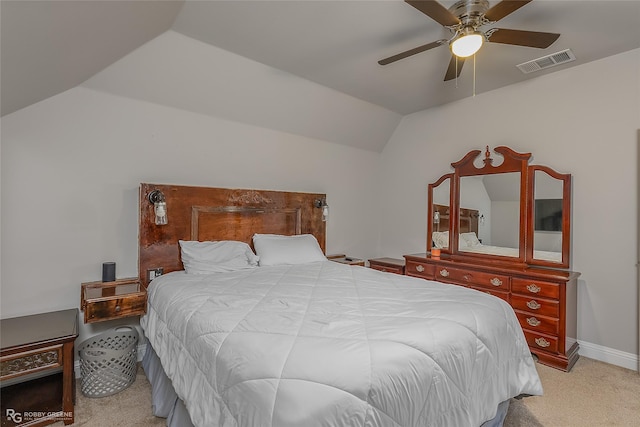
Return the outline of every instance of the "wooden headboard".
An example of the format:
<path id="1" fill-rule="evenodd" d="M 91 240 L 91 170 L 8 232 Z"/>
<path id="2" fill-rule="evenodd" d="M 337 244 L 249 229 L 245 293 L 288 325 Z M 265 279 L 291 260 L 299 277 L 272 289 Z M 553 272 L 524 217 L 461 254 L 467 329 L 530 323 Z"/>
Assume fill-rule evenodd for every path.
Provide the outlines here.
<path id="1" fill-rule="evenodd" d="M 460 233 L 469 232 L 475 232 L 478 236 L 479 215 L 479 211 L 477 210 L 465 208 L 460 208 L 460 220 L 459 231 Z M 439 224 L 434 224 L 433 229 L 435 231 L 445 231 L 449 230 L 450 220 L 450 213 L 449 206 L 444 205 L 434 204 L 433 206 L 434 212 L 439 212 Z"/>
<path id="2" fill-rule="evenodd" d="M 139 275 L 142 284 L 148 285 L 148 269 L 162 268 L 165 273 L 183 269 L 178 240 L 196 240 L 201 241 L 232 240 L 243 241 L 252 246 L 252 236 L 256 233 L 265 233 L 289 235 L 300 234 L 313 234 L 317 239 L 323 251 L 326 252 L 325 239 L 325 223 L 322 219 L 322 209 L 314 207 L 316 201 L 325 198 L 325 194 L 320 194 L 274 191 L 183 186 L 142 183 L 140 187 L 139 202 Z M 155 225 L 154 205 L 149 201 L 148 194 L 157 189 L 163 193 L 166 201 L 168 223 L 164 225 Z"/>

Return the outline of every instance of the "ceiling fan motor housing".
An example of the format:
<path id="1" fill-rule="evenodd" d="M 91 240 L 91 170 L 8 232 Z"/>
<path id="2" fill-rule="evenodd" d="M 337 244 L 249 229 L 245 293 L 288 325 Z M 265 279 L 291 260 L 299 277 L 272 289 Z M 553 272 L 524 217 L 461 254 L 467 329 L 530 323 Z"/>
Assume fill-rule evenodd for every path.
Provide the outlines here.
<path id="1" fill-rule="evenodd" d="M 453 15 L 457 16 L 461 23 L 452 27 L 452 29 L 458 29 L 466 27 L 471 27 L 475 29 L 488 22 L 484 22 L 484 15 L 489 9 L 490 4 L 489 4 L 488 0 L 462 0 L 457 2 L 448 9 Z"/>

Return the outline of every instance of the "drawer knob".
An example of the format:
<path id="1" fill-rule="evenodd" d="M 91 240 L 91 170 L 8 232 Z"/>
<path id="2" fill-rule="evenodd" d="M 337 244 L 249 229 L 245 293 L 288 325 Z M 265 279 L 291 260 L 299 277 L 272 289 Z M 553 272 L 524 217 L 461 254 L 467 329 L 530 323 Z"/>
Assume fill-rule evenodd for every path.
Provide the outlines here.
<path id="1" fill-rule="evenodd" d="M 121 310 L 121 308 L 118 304 L 115 308 L 115 312 L 120 312 Z"/>
<path id="2" fill-rule="evenodd" d="M 490 280 L 490 282 L 491 284 L 498 287 L 502 285 L 504 283 L 499 278 L 495 277 Z"/>
<path id="3" fill-rule="evenodd" d="M 536 344 L 541 347 L 548 347 L 550 346 L 550 342 L 546 340 L 546 339 L 542 337 L 539 337 L 535 339 Z"/>
<path id="4" fill-rule="evenodd" d="M 526 302 L 527 307 L 528 307 L 531 309 L 536 310 L 540 308 L 541 306 L 537 301 L 533 300 Z"/>
<path id="5" fill-rule="evenodd" d="M 441 271 L 440 269 L 440 275 L 443 277 L 448 277 L 450 273 L 446 269 L 442 269 Z"/>
<path id="6" fill-rule="evenodd" d="M 416 267 L 416 271 L 420 272 L 424 272 L 425 268 L 421 265 L 417 265 Z"/>
<path id="7" fill-rule="evenodd" d="M 534 317 L 529 317 L 531 318 L 527 318 L 526 321 L 530 326 L 536 327 L 540 325 L 542 323 L 538 319 Z"/>
<path id="8" fill-rule="evenodd" d="M 530 284 L 526 286 L 527 290 L 531 292 L 532 293 L 538 293 L 541 291 L 541 287 L 540 287 L 535 284 Z"/>

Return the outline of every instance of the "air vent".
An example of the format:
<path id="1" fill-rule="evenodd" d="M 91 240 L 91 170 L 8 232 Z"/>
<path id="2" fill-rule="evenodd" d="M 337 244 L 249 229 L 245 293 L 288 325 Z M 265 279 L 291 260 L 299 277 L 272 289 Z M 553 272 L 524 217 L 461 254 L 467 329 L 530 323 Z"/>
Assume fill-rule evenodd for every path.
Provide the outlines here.
<path id="1" fill-rule="evenodd" d="M 567 49 L 562 51 L 539 58 L 534 60 L 519 64 L 517 66 L 523 73 L 527 74 L 573 61 L 576 59 L 573 53 L 570 49 Z"/>

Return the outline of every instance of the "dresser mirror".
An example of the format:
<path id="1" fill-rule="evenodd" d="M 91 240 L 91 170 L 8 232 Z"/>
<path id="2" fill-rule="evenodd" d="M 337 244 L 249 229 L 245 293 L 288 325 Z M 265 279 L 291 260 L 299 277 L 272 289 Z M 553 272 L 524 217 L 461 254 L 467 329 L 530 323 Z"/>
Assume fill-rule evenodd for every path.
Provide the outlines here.
<path id="1" fill-rule="evenodd" d="M 518 153 L 507 147 L 496 147 L 492 154 L 487 146 L 484 154 L 479 150 L 473 150 L 459 161 L 451 164 L 455 172 L 444 175 L 428 188 L 429 214 L 427 252 L 437 248 L 455 258 L 477 258 L 482 261 L 569 268 L 570 220 L 570 175 L 558 173 L 546 166 L 528 164 L 532 153 Z"/>
<path id="2" fill-rule="evenodd" d="M 432 231 L 432 236 L 435 240 L 434 246 L 440 249 L 444 252 L 450 252 L 451 243 L 449 238 L 449 234 L 451 213 L 450 209 L 452 189 L 451 182 L 453 174 L 446 174 L 439 179 L 436 183 L 429 185 L 428 194 L 429 192 L 429 210 L 428 217 L 430 221 L 429 227 Z"/>
<path id="3" fill-rule="evenodd" d="M 520 188 L 521 176 L 520 172 L 508 172 L 500 174 L 467 176 L 460 177 L 460 205 L 459 227 L 460 237 L 458 247 L 459 252 L 481 253 L 510 257 L 519 257 L 520 213 Z M 471 219 L 467 221 L 469 215 Z M 467 226 L 468 221 L 471 225 Z"/>
<path id="4" fill-rule="evenodd" d="M 571 178 L 569 174 L 560 174 L 547 167 L 534 165 L 529 167 L 532 178 L 530 185 L 530 192 L 533 196 L 533 201 L 529 207 L 532 224 L 528 240 L 532 242 L 528 250 L 527 258 L 531 260 L 532 264 L 552 266 L 559 266 L 568 267 L 569 263 L 570 225 L 570 210 Z"/>

